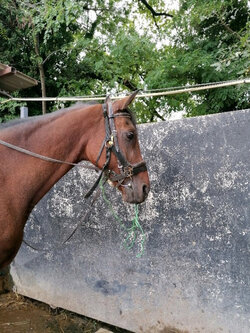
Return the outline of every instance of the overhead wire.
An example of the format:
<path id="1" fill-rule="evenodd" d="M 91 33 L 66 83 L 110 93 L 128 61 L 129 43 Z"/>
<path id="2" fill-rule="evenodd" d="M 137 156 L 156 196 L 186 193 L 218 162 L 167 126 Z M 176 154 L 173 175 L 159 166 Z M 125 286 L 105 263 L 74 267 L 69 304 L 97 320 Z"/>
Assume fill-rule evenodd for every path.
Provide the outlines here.
<path id="1" fill-rule="evenodd" d="M 207 83 L 192 85 L 176 87 L 170 87 L 162 89 L 148 90 L 144 90 L 135 97 L 139 98 L 156 97 L 165 96 L 177 94 L 188 93 L 211 89 L 226 87 L 243 84 L 250 84 L 250 78 L 245 78 L 247 79 L 233 80 Z M 11 101 L 25 102 L 32 101 L 54 101 L 58 102 L 63 101 L 86 101 L 84 102 L 93 101 L 101 101 L 106 99 L 106 95 L 92 95 L 90 96 L 76 96 L 54 97 L 12 97 L 6 100 L 0 102 L 2 104 Z M 119 94 L 115 96 L 111 96 L 111 99 L 115 100 L 126 96 Z"/>
<path id="2" fill-rule="evenodd" d="M 187 89 L 197 87 L 207 86 L 220 84 L 232 82 L 239 81 L 237 80 L 230 80 L 226 81 L 222 81 L 212 82 L 197 84 L 188 84 L 183 86 L 169 87 L 153 89 L 149 89 L 141 90 L 143 92 L 148 93 L 152 92 L 157 92 L 173 90 L 183 89 L 185 88 Z M 248 83 L 247 81 L 246 83 Z"/>

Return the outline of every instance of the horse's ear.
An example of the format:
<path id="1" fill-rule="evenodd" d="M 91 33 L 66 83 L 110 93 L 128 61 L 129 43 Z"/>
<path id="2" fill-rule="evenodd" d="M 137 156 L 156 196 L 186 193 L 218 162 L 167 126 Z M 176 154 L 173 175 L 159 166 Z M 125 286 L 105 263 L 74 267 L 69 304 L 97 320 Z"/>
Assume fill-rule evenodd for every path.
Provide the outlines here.
<path id="1" fill-rule="evenodd" d="M 127 97 L 123 99 L 122 98 L 123 103 L 121 109 L 126 109 L 132 102 L 135 98 L 139 91 L 140 90 L 137 90 L 135 91 L 130 95 Z"/>
<path id="2" fill-rule="evenodd" d="M 130 95 L 128 97 L 126 101 L 125 100 L 124 109 L 125 109 L 132 103 L 139 91 L 140 90 L 137 90 L 135 91 Z"/>

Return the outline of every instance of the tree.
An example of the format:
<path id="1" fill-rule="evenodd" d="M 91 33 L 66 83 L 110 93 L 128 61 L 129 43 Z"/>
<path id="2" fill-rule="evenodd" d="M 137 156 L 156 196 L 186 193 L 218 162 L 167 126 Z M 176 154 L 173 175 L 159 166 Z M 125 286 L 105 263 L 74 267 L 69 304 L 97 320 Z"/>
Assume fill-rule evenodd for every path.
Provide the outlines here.
<path id="1" fill-rule="evenodd" d="M 40 2 L 38 1 L 24 1 L 16 0 L 8 1 L 2 0 L 0 15 L 5 38 L 2 39 L 1 48 L 2 57 L 1 61 L 14 66 L 28 74 L 39 79 L 41 84 L 42 97 L 46 97 L 46 76 L 45 74 L 47 62 L 53 54 L 64 49 L 64 48 L 72 39 L 70 32 L 66 29 L 64 20 L 61 20 L 59 15 L 56 20 L 52 9 L 56 3 L 55 1 Z M 42 106 L 43 113 L 46 113 L 46 103 L 43 101 Z M 54 20 L 55 24 L 51 27 Z"/>
<path id="2" fill-rule="evenodd" d="M 30 1 L 10 1 L 2 0 L 2 5 L 0 9 L 0 16 L 2 20 L 2 29 L 6 37 L 1 44 L 2 61 L 15 66 L 20 70 L 40 80 L 42 89 L 42 95 L 46 96 L 46 88 L 51 96 L 80 95 L 109 91 L 113 88 L 135 90 L 144 79 L 145 68 L 151 66 L 139 64 L 142 60 L 145 64 L 150 60 L 151 53 L 154 46 L 149 40 L 136 33 L 131 21 L 127 18 L 132 2 L 125 8 L 116 8 L 118 1 L 59 1 L 49 0 L 41 2 L 36 0 Z M 29 91 L 19 92 L 19 96 L 30 94 L 38 97 L 40 93 L 36 87 Z M 39 104 L 30 104 L 34 114 L 39 112 Z M 54 108 L 53 102 L 49 106 L 49 112 Z M 6 105 L 1 109 L 6 113 Z M 47 111 L 43 105 L 43 114 Z"/>
<path id="3" fill-rule="evenodd" d="M 249 76 L 249 45 L 247 44 L 249 35 L 248 9 L 246 0 L 229 0 L 219 1 L 215 0 L 206 2 L 198 0 L 182 0 L 180 3 L 180 8 L 172 20 L 172 29 L 167 29 L 166 33 L 175 31 L 171 38 L 171 44 L 162 49 L 160 53 L 160 67 L 152 71 L 147 78 L 147 83 L 150 88 L 162 88 L 167 82 L 167 86 L 176 86 L 190 84 L 197 84 L 234 79 L 243 78 Z M 178 110 L 183 107 L 190 116 L 234 110 L 248 107 L 248 86 L 240 86 L 204 91 L 194 95 L 178 95 L 167 99 L 168 107 L 172 110 Z M 166 103 L 163 99 L 161 103 Z"/>
<path id="4" fill-rule="evenodd" d="M 164 0 L 140 0 L 136 1 L 106 0 L 0 0 L 0 61 L 14 66 L 19 70 L 39 80 L 41 85 L 28 90 L 18 92 L 17 96 L 41 96 L 41 87 L 43 96 L 70 96 L 113 93 L 142 89 L 155 89 L 233 79 L 246 77 L 249 73 L 247 42 L 249 35 L 247 0 L 213 0 L 206 2 L 199 0 L 181 0 L 179 9 L 169 9 Z M 162 98 L 151 98 L 137 101 L 134 107 L 140 122 L 163 120 L 167 118 L 168 114 L 175 111 L 184 110 L 191 116 L 225 111 L 247 107 L 247 87 L 240 86 L 201 92 L 197 94 L 185 94 Z M 0 119 L 15 116 L 16 104 L 9 108 L 9 104 L 0 105 Z M 29 103 L 31 114 L 41 114 L 41 103 Z M 48 113 L 60 106 L 53 102 L 47 102 Z"/>

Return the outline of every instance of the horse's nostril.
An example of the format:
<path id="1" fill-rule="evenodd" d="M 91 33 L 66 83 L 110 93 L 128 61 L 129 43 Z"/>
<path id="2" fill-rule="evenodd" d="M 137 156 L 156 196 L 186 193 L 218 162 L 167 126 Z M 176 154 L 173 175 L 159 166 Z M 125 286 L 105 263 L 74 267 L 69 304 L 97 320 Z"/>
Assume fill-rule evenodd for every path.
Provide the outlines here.
<path id="1" fill-rule="evenodd" d="M 148 194 L 149 192 L 149 185 L 148 187 L 145 183 L 142 187 L 143 193 L 145 198 Z"/>

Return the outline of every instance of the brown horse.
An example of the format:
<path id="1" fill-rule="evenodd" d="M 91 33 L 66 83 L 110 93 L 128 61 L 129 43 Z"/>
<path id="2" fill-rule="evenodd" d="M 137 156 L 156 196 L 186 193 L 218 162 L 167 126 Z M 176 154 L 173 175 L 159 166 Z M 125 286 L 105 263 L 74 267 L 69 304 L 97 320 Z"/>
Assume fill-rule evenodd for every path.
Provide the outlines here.
<path id="1" fill-rule="evenodd" d="M 72 108 L 60 110 L 48 115 L 31 118 L 27 120 L 14 122 L 9 126 L 0 130 L 0 140 L 36 153 L 72 163 L 77 163 L 83 160 L 89 161 L 101 170 L 106 162 L 106 173 L 122 193 L 123 200 L 130 203 L 141 203 L 146 199 L 150 185 L 147 171 L 141 156 L 134 119 L 128 110 L 128 106 L 135 97 L 135 93 L 127 97 L 109 104 L 113 113 L 107 117 L 103 117 L 104 111 L 103 105 L 99 104 L 93 105 L 76 105 Z M 55 163 L 30 156 L 0 144 L 0 213 L 0 268 L 9 264 L 13 259 L 18 251 L 23 239 L 23 230 L 28 217 L 32 209 L 57 181 L 74 166 L 70 165 Z M 111 134 L 111 139 L 116 141 L 119 146 L 120 152 L 110 149 L 113 143 L 107 136 L 107 120 L 112 118 L 115 128 Z M 128 163 L 123 167 L 119 161 L 121 156 Z M 108 151 L 110 155 L 110 161 L 107 163 Z M 124 171 L 129 165 L 130 169 L 128 173 Z M 114 140 L 113 132 L 118 134 Z M 104 141 L 104 149 L 100 149 Z M 122 173 L 123 177 L 119 178 Z"/>

